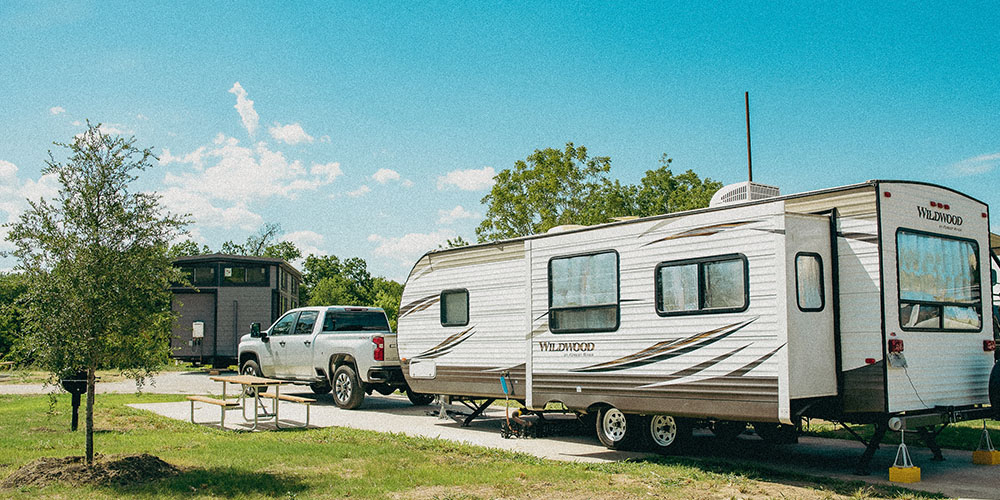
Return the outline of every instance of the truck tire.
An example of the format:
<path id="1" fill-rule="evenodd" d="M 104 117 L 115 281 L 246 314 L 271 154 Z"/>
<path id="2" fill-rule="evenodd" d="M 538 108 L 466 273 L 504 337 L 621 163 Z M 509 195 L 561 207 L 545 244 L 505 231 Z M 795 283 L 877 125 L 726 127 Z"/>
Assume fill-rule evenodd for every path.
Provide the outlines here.
<path id="1" fill-rule="evenodd" d="M 653 415 L 642 418 L 643 436 L 647 448 L 661 454 L 673 453 L 681 449 L 689 443 L 692 437 L 692 425 L 686 420 L 667 415 Z"/>
<path id="2" fill-rule="evenodd" d="M 429 404 L 434 400 L 434 395 L 430 394 L 417 393 L 407 387 L 406 392 L 407 397 L 411 403 L 415 406 L 424 406 Z"/>
<path id="3" fill-rule="evenodd" d="M 263 377 L 263 375 L 259 365 L 255 358 L 250 358 L 245 361 L 241 367 L 240 372 L 241 375 L 245 375 L 259 377 Z M 254 396 L 254 388 L 247 386 L 244 390 L 245 396 Z M 260 392 L 267 392 L 267 386 L 259 388 Z"/>
<path id="4" fill-rule="evenodd" d="M 639 436 L 643 431 L 642 419 L 637 415 L 625 414 L 615 407 L 605 406 L 598 411 L 595 425 L 597 436 L 601 443 L 610 449 L 619 450 L 632 449 L 640 440 Z"/>
<path id="5" fill-rule="evenodd" d="M 993 367 L 989 380 L 988 389 L 990 403 L 993 409 L 994 414 L 994 418 L 1000 420 L 1000 363 L 996 363 Z"/>
<path id="6" fill-rule="evenodd" d="M 322 382 L 316 382 L 309 385 L 310 389 L 314 392 L 314 394 L 320 395 L 329 393 L 333 389 L 329 382 L 324 381 Z"/>
<path id="7" fill-rule="evenodd" d="M 334 401 L 337 406 L 344 409 L 355 409 L 360 406 L 364 398 L 365 392 L 356 373 L 352 366 L 345 364 L 338 366 L 334 374 L 333 385 L 333 391 Z"/>

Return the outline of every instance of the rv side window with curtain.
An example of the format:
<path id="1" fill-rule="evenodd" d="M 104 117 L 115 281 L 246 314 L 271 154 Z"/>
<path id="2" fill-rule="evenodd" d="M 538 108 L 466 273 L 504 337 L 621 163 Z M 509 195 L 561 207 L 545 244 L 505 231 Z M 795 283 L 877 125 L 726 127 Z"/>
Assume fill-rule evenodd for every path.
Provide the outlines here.
<path id="1" fill-rule="evenodd" d="M 549 329 L 555 333 L 615 331 L 619 325 L 619 258 L 617 252 L 609 251 L 602 253 L 553 258 L 549 262 L 548 270 L 549 292 Z"/>
<path id="2" fill-rule="evenodd" d="M 949 237 L 911 230 L 899 229 L 896 233 L 900 327 L 909 330 L 979 330 L 982 325 L 979 249 L 975 241 Z"/>
<path id="3" fill-rule="evenodd" d="M 795 266 L 797 301 L 799 309 L 805 312 L 821 311 L 824 307 L 824 289 L 821 256 L 815 253 L 801 252 L 795 256 Z"/>
<path id="4" fill-rule="evenodd" d="M 707 313 L 740 312 L 749 307 L 747 258 L 741 254 L 733 254 L 706 258 L 692 259 L 660 263 L 655 270 L 656 308 L 659 315 L 663 316 Z"/>
<path id="5" fill-rule="evenodd" d="M 440 306 L 440 320 L 442 326 L 466 326 L 469 322 L 469 295 L 468 290 L 463 289 L 459 290 L 446 290 L 441 293 Z"/>

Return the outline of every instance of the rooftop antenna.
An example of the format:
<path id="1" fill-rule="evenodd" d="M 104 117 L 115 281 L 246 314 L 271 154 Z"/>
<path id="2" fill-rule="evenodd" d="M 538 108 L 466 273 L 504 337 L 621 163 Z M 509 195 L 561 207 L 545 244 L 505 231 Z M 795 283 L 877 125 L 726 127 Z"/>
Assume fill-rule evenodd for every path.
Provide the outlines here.
<path id="1" fill-rule="evenodd" d="M 750 123 L 749 100 L 748 90 L 745 94 L 746 123 L 747 145 L 748 174 L 748 181 L 752 183 L 752 165 L 751 146 Z"/>

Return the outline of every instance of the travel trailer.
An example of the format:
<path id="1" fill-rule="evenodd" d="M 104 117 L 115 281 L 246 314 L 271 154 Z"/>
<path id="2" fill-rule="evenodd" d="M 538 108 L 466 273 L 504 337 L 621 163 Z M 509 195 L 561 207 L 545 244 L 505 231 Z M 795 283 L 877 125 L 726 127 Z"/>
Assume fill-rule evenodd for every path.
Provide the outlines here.
<path id="1" fill-rule="evenodd" d="M 719 436 L 735 437 L 751 424 L 764 439 L 795 440 L 796 427 L 806 416 L 846 423 L 876 423 L 876 435 L 861 462 L 864 468 L 886 430 L 917 429 L 934 446 L 931 428 L 950 421 L 991 416 L 988 381 L 994 365 L 988 206 L 973 198 L 941 186 L 905 181 L 873 181 L 781 197 L 775 188 L 749 183 L 726 187 L 708 208 L 584 227 L 557 227 L 545 234 L 429 252 L 414 265 L 406 281 L 398 323 L 399 354 L 409 386 L 417 392 L 488 400 L 508 396 L 537 411 L 555 402 L 594 419 L 597 435 L 608 448 L 629 447 L 642 441 L 664 452 L 684 442 L 695 424 L 709 425 Z"/>

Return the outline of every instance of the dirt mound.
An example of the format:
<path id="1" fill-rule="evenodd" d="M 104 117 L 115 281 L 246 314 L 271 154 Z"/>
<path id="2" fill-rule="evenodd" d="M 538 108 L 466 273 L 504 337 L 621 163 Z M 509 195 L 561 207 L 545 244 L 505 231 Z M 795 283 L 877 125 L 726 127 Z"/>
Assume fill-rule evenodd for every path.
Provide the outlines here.
<path id="1" fill-rule="evenodd" d="M 88 468 L 85 464 L 84 457 L 50 457 L 37 459 L 14 472 L 0 484 L 0 488 L 14 488 L 26 486 L 42 486 L 54 482 L 61 481 L 73 484 L 127 485 L 148 482 L 176 475 L 181 471 L 172 465 L 154 456 L 147 454 L 132 455 L 96 456 L 93 467 Z"/>

